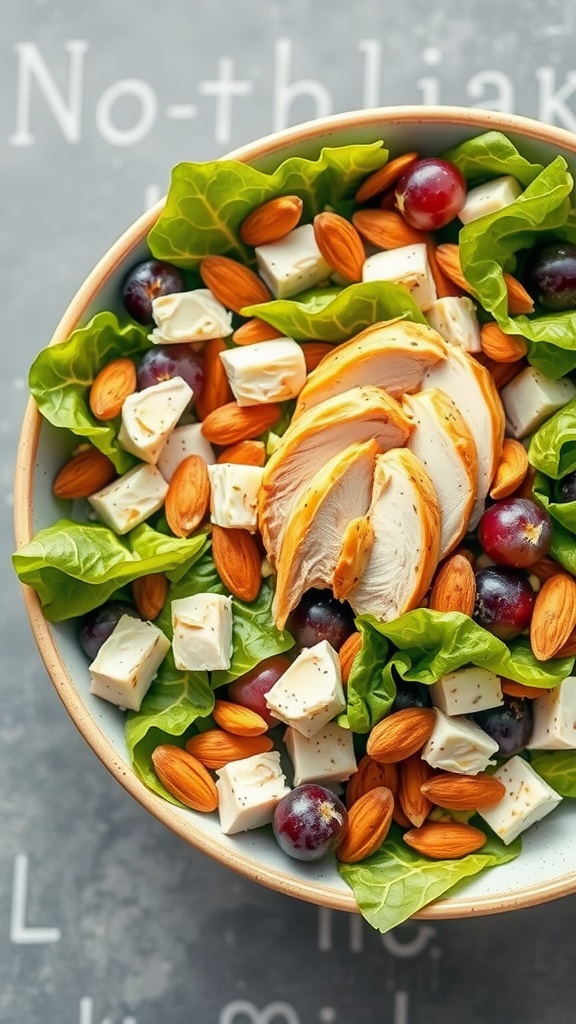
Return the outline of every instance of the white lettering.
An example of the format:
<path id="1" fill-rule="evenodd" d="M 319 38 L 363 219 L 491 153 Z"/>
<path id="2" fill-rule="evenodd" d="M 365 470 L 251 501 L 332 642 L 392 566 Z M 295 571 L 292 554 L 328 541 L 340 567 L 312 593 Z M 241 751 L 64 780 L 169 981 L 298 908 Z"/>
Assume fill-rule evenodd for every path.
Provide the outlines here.
<path id="1" fill-rule="evenodd" d="M 328 116 L 332 109 L 332 98 L 325 86 L 315 80 L 309 79 L 300 80 L 290 83 L 292 55 L 292 41 L 283 37 L 276 41 L 275 56 L 275 77 L 273 125 L 275 132 L 290 126 L 290 109 L 293 103 L 298 97 L 306 95 L 312 99 L 315 105 L 315 110 L 311 116 L 318 118 Z"/>
<path id="2" fill-rule="evenodd" d="M 409 1024 L 408 1014 L 409 1004 L 409 1000 L 408 993 L 401 991 L 396 991 L 394 994 L 394 1009 L 393 1024 Z"/>
<path id="3" fill-rule="evenodd" d="M 422 103 L 425 105 L 436 105 L 440 103 L 440 83 L 438 79 L 434 77 L 425 77 L 417 80 L 416 83 L 417 88 L 422 92 Z"/>
<path id="4" fill-rule="evenodd" d="M 10 941 L 15 944 L 30 945 L 54 943 L 61 939 L 61 931 L 57 928 L 29 928 L 26 924 L 26 909 L 28 878 L 28 857 L 24 854 L 18 854 L 15 859 L 14 867 L 10 927 Z"/>
<path id="5" fill-rule="evenodd" d="M 271 1002 L 260 1011 L 252 1002 L 244 1000 L 236 1000 L 227 1004 L 222 1010 L 219 1016 L 218 1024 L 234 1024 L 239 1018 L 248 1019 L 253 1024 L 270 1024 L 274 1021 L 286 1024 L 300 1024 L 299 1016 L 291 1005 L 284 1002 Z"/>
<path id="6" fill-rule="evenodd" d="M 214 80 L 204 80 L 199 83 L 199 90 L 202 95 L 216 98 L 215 136 L 216 142 L 223 145 L 230 143 L 232 124 L 232 101 L 235 96 L 246 96 L 251 94 L 253 90 L 253 83 L 248 80 L 234 80 L 234 62 L 231 58 L 225 57 L 218 61 L 218 78 Z"/>
<path id="7" fill-rule="evenodd" d="M 562 126 L 573 132 L 576 131 L 576 117 L 573 111 L 567 106 L 565 101 L 571 97 L 576 89 L 576 71 L 572 70 L 567 73 L 566 80 L 563 86 L 556 91 L 556 73 L 554 68 L 550 66 L 545 66 L 536 69 L 535 74 L 540 86 L 538 117 L 542 121 Z"/>
<path id="8" fill-rule="evenodd" d="M 512 113 L 514 109 L 514 85 L 508 76 L 502 72 L 495 70 L 484 70 L 474 75 L 467 84 L 468 95 L 481 101 L 471 106 L 478 106 L 486 109 L 495 110 L 507 113 Z M 496 94 L 493 99 L 486 99 L 485 94 L 486 88 L 494 87 Z"/>
<path id="9" fill-rule="evenodd" d="M 154 124 L 157 115 L 158 105 L 156 94 L 148 84 L 138 79 L 123 79 L 114 83 L 103 92 L 96 106 L 95 117 L 97 129 L 106 142 L 118 146 L 129 146 L 141 141 L 149 132 Z M 133 96 L 140 105 L 140 114 L 134 125 L 129 128 L 120 128 L 112 121 L 112 113 L 115 103 L 123 96 Z"/>
<path id="10" fill-rule="evenodd" d="M 80 142 L 84 60 L 84 56 L 89 47 L 86 40 L 68 40 L 63 47 L 70 54 L 67 97 L 62 96 L 36 44 L 26 42 L 16 44 L 15 48 L 19 56 L 17 89 L 16 130 L 8 141 L 15 146 L 30 146 L 35 144 L 35 137 L 31 130 L 32 79 L 35 80 L 49 108 L 68 143 L 73 144 Z"/>
<path id="11" fill-rule="evenodd" d="M 79 1013 L 79 1024 L 94 1024 L 94 1003 L 92 997 L 84 997 L 80 1000 Z M 122 1024 L 137 1024 L 136 1018 L 131 1016 L 123 1018 Z M 105 1017 L 100 1024 L 113 1024 L 111 1017 Z"/>
<path id="12" fill-rule="evenodd" d="M 318 949 L 322 952 L 330 952 L 333 948 L 333 927 L 334 913 L 330 908 L 320 907 L 319 911 L 318 924 Z M 348 945 L 349 951 L 357 953 L 363 951 L 363 926 L 362 917 L 358 914 L 339 915 L 339 920 L 348 920 Z"/>
<path id="13" fill-rule="evenodd" d="M 398 958 L 412 958 L 417 956 L 424 951 L 429 942 L 436 935 L 436 930 L 430 926 L 422 925 L 417 928 L 416 934 L 413 939 L 403 943 L 398 937 L 396 929 L 381 936 L 382 943 L 388 953 Z"/>
<path id="14" fill-rule="evenodd" d="M 365 54 L 364 67 L 363 100 L 363 108 L 370 108 L 380 106 L 381 55 L 381 44 L 379 40 L 371 38 L 359 42 L 358 47 L 360 51 Z"/>

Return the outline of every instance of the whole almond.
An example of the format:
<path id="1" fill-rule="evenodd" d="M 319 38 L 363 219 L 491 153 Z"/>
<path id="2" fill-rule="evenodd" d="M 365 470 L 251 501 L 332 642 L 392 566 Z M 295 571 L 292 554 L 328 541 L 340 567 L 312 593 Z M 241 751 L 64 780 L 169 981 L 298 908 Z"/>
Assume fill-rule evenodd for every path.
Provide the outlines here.
<path id="1" fill-rule="evenodd" d="M 336 850 L 337 859 L 344 863 L 355 863 L 365 859 L 379 849 L 389 832 L 394 805 L 394 796 L 387 787 L 378 787 L 370 790 L 356 800 L 348 811 L 348 819 L 345 833 Z"/>
<path id="2" fill-rule="evenodd" d="M 490 807 L 498 803 L 506 793 L 506 787 L 499 779 L 486 773 L 482 772 L 474 776 L 444 772 L 438 772 L 422 784 L 422 792 L 429 802 L 450 810 L 478 810 Z"/>
<path id="3" fill-rule="evenodd" d="M 257 318 L 252 318 L 243 324 L 233 332 L 232 339 L 236 345 L 248 345 L 283 337 L 283 333 L 264 321 Z"/>
<path id="4" fill-rule="evenodd" d="M 266 449 L 263 442 L 256 440 L 246 440 L 233 445 L 223 450 L 217 458 L 217 463 L 229 463 L 262 467 L 264 466 L 266 459 Z"/>
<path id="5" fill-rule="evenodd" d="M 169 483 L 165 501 L 165 513 L 168 524 L 173 534 L 178 537 L 186 537 L 193 533 L 208 514 L 210 498 L 210 485 L 207 467 L 203 459 L 197 455 L 190 455 L 179 463 Z"/>
<path id="6" fill-rule="evenodd" d="M 232 594 L 240 600 L 249 603 L 255 600 L 260 590 L 262 557 L 256 539 L 247 530 L 238 528 L 225 528 L 213 524 L 212 531 L 212 553 L 216 570 L 221 580 Z"/>
<path id="7" fill-rule="evenodd" d="M 417 152 L 408 152 L 390 160 L 383 166 L 366 178 L 357 191 L 355 197 L 357 203 L 365 202 L 389 188 L 399 179 L 404 172 L 418 157 Z"/>
<path id="8" fill-rule="evenodd" d="M 471 616 L 474 610 L 476 592 L 475 573 L 467 558 L 460 554 L 454 554 L 446 560 L 437 572 L 430 595 L 428 605 L 431 609 L 442 612 L 459 612 L 466 615 Z"/>
<path id="9" fill-rule="evenodd" d="M 488 357 L 496 362 L 505 363 L 516 362 L 527 354 L 527 344 L 523 336 L 506 334 L 501 329 L 494 321 L 482 326 L 480 330 L 482 350 Z"/>
<path id="10" fill-rule="evenodd" d="M 317 367 L 325 356 L 334 351 L 335 345 L 326 342 L 312 341 L 302 343 L 301 347 L 304 355 L 305 362 L 307 373 L 309 373 Z"/>
<path id="11" fill-rule="evenodd" d="M 316 243 L 323 257 L 332 268 L 347 280 L 353 282 L 362 282 L 363 266 L 366 258 L 362 240 L 357 230 L 349 221 L 337 214 L 330 212 L 322 212 L 315 217 L 313 223 Z"/>
<path id="12" fill-rule="evenodd" d="M 474 294 L 474 290 L 465 277 L 461 266 L 459 248 L 458 244 L 448 243 L 443 243 L 436 248 L 436 258 L 441 269 L 446 276 L 465 291 Z M 502 273 L 508 296 L 508 312 L 513 315 L 533 312 L 534 308 L 533 301 L 519 281 L 507 272 Z"/>
<path id="13" fill-rule="evenodd" d="M 509 383 L 524 369 L 529 365 L 526 359 L 510 363 L 496 362 L 484 356 L 483 363 L 491 375 L 494 383 L 498 391 L 499 391 Z M 477 353 L 476 358 L 483 356 L 483 353 Z"/>
<path id="14" fill-rule="evenodd" d="M 433 773 L 431 767 L 417 753 L 403 760 L 398 766 L 399 776 L 397 799 L 403 812 L 410 823 L 416 827 L 421 826 L 429 814 L 432 804 L 423 791 L 423 786 L 430 780 Z"/>
<path id="15" fill-rule="evenodd" d="M 225 731 L 238 736 L 259 736 L 267 732 L 268 726 L 266 722 L 258 713 L 247 707 L 221 699 L 216 699 L 212 715 L 215 721 Z"/>
<path id="16" fill-rule="evenodd" d="M 367 209 L 356 211 L 352 217 L 353 225 L 364 239 L 377 248 L 387 250 L 429 241 L 430 235 L 409 225 L 402 215 L 394 210 L 383 210 Z"/>
<path id="17" fill-rule="evenodd" d="M 215 783 L 206 769 L 194 756 L 177 746 L 163 743 L 153 750 L 151 757 L 155 773 L 166 790 L 183 804 L 197 811 L 206 812 L 213 812 L 218 807 L 218 793 Z"/>
<path id="18" fill-rule="evenodd" d="M 62 499 L 78 499 L 87 497 L 104 487 L 114 479 L 116 472 L 114 465 L 106 455 L 92 446 L 86 446 L 77 451 L 67 463 L 61 468 L 54 481 L 52 489 L 55 497 Z"/>
<path id="19" fill-rule="evenodd" d="M 535 576 L 542 582 L 554 576 L 565 572 L 562 566 L 552 558 L 545 556 L 529 567 L 530 574 Z"/>
<path id="20" fill-rule="evenodd" d="M 302 213 L 303 203 L 299 197 L 294 195 L 288 195 L 274 198 L 262 204 L 251 212 L 243 221 L 240 230 L 241 240 L 246 244 L 254 247 L 271 243 L 277 241 L 286 235 L 298 225 Z"/>
<path id="21" fill-rule="evenodd" d="M 502 678 L 501 683 L 502 693 L 508 696 L 526 699 L 536 699 L 548 693 L 548 689 L 521 684 L 513 680 Z"/>
<path id="22" fill-rule="evenodd" d="M 490 495 L 495 501 L 509 496 L 515 492 L 522 483 L 528 471 L 528 460 L 526 450 L 520 441 L 510 438 L 505 438 L 502 447 L 500 457 L 490 491 Z"/>
<path id="23" fill-rule="evenodd" d="M 338 652 L 342 681 L 345 686 L 348 683 L 353 663 L 362 646 L 362 634 L 358 631 L 354 631 L 344 642 Z"/>
<path id="24" fill-rule="evenodd" d="M 538 660 L 545 661 L 556 656 L 565 643 L 576 626 L 576 581 L 566 573 L 560 573 L 545 581 L 536 595 L 530 627 L 530 642 L 533 654 Z"/>
<path id="25" fill-rule="evenodd" d="M 557 652 L 556 657 L 571 657 L 576 655 L 576 628 L 571 631 L 569 636 L 565 642 Z"/>
<path id="26" fill-rule="evenodd" d="M 394 794 L 396 794 L 398 783 L 398 767 L 394 764 L 380 764 L 376 762 L 368 755 L 364 755 L 359 762 L 357 770 L 351 777 L 346 786 L 345 802 L 348 809 L 364 794 L 377 787 L 386 787 Z"/>
<path id="27" fill-rule="evenodd" d="M 259 754 L 269 752 L 273 747 L 273 741 L 268 736 L 236 736 L 221 729 L 212 729 L 196 735 L 189 739 L 186 744 L 186 751 L 194 756 L 205 767 L 212 770 L 216 770 L 233 761 Z"/>
<path id="28" fill-rule="evenodd" d="M 223 363 L 220 357 L 220 353 L 226 350 L 226 343 L 221 339 L 208 339 L 205 344 L 202 351 L 202 356 L 204 368 L 204 380 L 202 389 L 195 402 L 196 412 L 200 420 L 204 420 L 210 413 L 230 402 L 233 397 Z"/>
<path id="29" fill-rule="evenodd" d="M 230 402 L 208 414 L 202 424 L 202 434 L 210 443 L 224 447 L 246 440 L 257 438 L 277 422 L 281 414 L 281 407 L 276 403 L 272 403 L 243 407 L 238 406 L 237 402 Z"/>
<path id="30" fill-rule="evenodd" d="M 125 399 L 135 392 L 137 388 L 137 374 L 135 364 L 128 358 L 117 358 L 104 366 L 93 381 L 89 394 L 89 405 L 94 416 L 100 420 L 112 420 L 120 414 Z"/>
<path id="31" fill-rule="evenodd" d="M 404 833 L 403 838 L 405 843 L 422 855 L 432 859 L 457 859 L 470 854 L 480 849 L 485 845 L 487 838 L 483 832 L 471 825 L 456 822 L 452 823 L 426 823 L 419 828 L 410 830 Z"/>
<path id="32" fill-rule="evenodd" d="M 373 727 L 368 737 L 366 751 L 373 759 L 381 763 L 394 763 L 405 759 L 421 749 L 431 735 L 436 718 L 434 709 L 417 707 L 403 709 L 388 715 Z"/>
<path id="33" fill-rule="evenodd" d="M 162 610 L 167 598 L 169 587 L 168 577 L 162 572 L 158 572 L 139 577 L 132 582 L 131 589 L 133 601 L 138 611 L 143 618 L 150 621 L 154 621 Z"/>
<path id="34" fill-rule="evenodd" d="M 269 290 L 260 277 L 253 271 L 236 260 L 223 256 L 209 256 L 200 261 L 199 272 L 204 284 L 225 307 L 239 314 L 244 307 L 269 301 L 271 297 Z"/>
<path id="35" fill-rule="evenodd" d="M 441 268 L 436 255 L 436 244 L 430 236 L 426 242 L 428 259 L 431 275 L 434 281 L 438 298 L 449 297 L 458 297 L 462 295 L 462 291 L 459 286 L 450 280 L 446 275 Z"/>

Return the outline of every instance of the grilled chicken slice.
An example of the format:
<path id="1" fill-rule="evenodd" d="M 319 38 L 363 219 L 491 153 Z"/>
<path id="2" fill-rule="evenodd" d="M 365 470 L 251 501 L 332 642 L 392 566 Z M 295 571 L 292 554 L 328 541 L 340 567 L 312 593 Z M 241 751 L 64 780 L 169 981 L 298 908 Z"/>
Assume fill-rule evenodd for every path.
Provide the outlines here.
<path id="1" fill-rule="evenodd" d="M 306 590 L 315 587 L 333 589 L 338 599 L 343 599 L 362 573 L 370 553 L 373 534 L 366 516 L 371 499 L 375 457 L 382 452 L 377 442 L 371 440 L 360 444 L 351 446 L 336 455 L 315 474 L 293 507 L 287 523 L 277 561 L 277 576 L 273 610 L 276 625 L 282 630 L 290 613 Z"/>
<path id="2" fill-rule="evenodd" d="M 367 566 L 358 584 L 349 591 L 347 600 L 357 614 L 372 614 L 381 621 L 391 621 L 417 606 L 428 589 L 438 561 L 440 529 L 440 509 L 433 486 L 420 461 L 408 448 L 390 450 L 376 458 L 373 494 L 368 516 L 374 531 L 373 545 Z"/>
<path id="3" fill-rule="evenodd" d="M 375 439 L 383 451 L 404 445 L 413 428 L 398 402 L 378 387 L 358 387 L 329 399 L 303 414 L 285 433 L 278 448 L 265 467 L 259 501 L 259 526 L 268 558 L 274 564 L 277 558 L 290 512 L 315 473 L 335 455 L 351 445 Z"/>
<path id="4" fill-rule="evenodd" d="M 304 411 L 333 396 L 354 387 L 369 384 L 381 387 L 395 397 L 419 390 L 426 369 L 445 359 L 446 346 L 441 336 L 429 326 L 398 318 L 391 321 L 378 323 L 368 328 L 349 341 L 338 346 L 322 359 L 317 368 L 310 373 L 298 399 L 294 417 L 300 416 Z"/>
<path id="5" fill-rule="evenodd" d="M 453 401 L 443 392 L 436 388 L 403 397 L 403 407 L 416 426 L 406 444 L 420 461 L 429 476 L 437 496 L 441 513 L 441 525 L 439 559 L 445 557 L 459 542 L 466 532 L 476 496 L 478 465 L 475 443 L 467 426 Z"/>
<path id="6" fill-rule="evenodd" d="M 458 347 L 450 346 L 446 359 L 427 370 L 423 386 L 442 390 L 454 401 L 475 442 L 478 462 L 476 498 L 471 513 L 469 529 L 475 528 L 485 508 L 485 502 L 500 458 L 505 426 L 504 410 L 493 380 L 488 371 L 472 357 Z"/>

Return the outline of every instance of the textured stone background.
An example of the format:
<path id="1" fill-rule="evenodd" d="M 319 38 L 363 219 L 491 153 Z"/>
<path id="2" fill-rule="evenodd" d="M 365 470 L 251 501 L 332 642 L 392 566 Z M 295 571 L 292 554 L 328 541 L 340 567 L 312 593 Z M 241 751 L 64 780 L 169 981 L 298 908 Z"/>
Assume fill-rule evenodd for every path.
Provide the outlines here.
<path id="1" fill-rule="evenodd" d="M 28 364 L 49 337 L 64 307 L 89 269 L 116 236 L 166 188 L 170 166 L 179 160 L 210 158 L 277 128 L 321 114 L 381 103 L 447 102 L 516 111 L 576 130 L 575 10 L 571 0 L 470 1 L 308 0 L 165 0 L 161 3 L 0 0 L 0 144 L 3 173 L 1 236 L 3 369 L 0 379 L 0 472 L 3 562 L 0 746 L 0 1021 L 5 1024 L 353 1024 L 484 1024 L 489 1019 L 547 1024 L 573 1024 L 575 897 L 505 917 L 402 927 L 383 939 L 346 915 L 328 914 L 249 884 L 207 860 L 162 828 L 113 781 L 72 726 L 47 679 L 35 649 L 8 558 L 12 548 L 12 474 Z M 235 96 L 225 100 L 222 82 L 234 82 Z"/>

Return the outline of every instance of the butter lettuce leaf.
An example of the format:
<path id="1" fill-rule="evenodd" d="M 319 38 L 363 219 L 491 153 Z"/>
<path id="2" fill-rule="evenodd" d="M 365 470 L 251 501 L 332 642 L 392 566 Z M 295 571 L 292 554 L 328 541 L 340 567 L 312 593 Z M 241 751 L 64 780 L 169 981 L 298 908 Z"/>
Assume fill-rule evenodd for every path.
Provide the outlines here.
<path id="1" fill-rule="evenodd" d="M 562 797 L 576 798 L 576 750 L 558 750 L 554 751 L 529 751 L 530 762 L 535 771 Z"/>
<path id="2" fill-rule="evenodd" d="M 533 494 L 535 499 L 544 507 L 555 522 L 553 524 L 553 531 L 559 522 L 565 529 L 574 535 L 574 542 L 576 546 L 576 501 L 568 502 L 556 501 L 554 495 L 554 483 L 541 473 L 537 473 L 533 485 Z"/>
<path id="3" fill-rule="evenodd" d="M 502 175 L 512 175 L 526 188 L 544 169 L 541 164 L 531 162 L 521 155 L 512 142 L 502 132 L 490 131 L 463 142 L 442 154 L 443 158 L 456 164 L 467 180 L 472 184 Z"/>
<path id="4" fill-rule="evenodd" d="M 576 469 L 576 399 L 573 399 L 545 422 L 532 436 L 528 450 L 528 461 L 539 471 L 556 480 L 566 475 Z"/>
<path id="5" fill-rule="evenodd" d="M 386 638 L 378 630 L 373 628 L 360 617 L 355 621 L 362 635 L 362 645 L 353 663 L 346 689 L 347 703 L 346 712 L 342 724 L 359 733 L 367 733 L 390 709 L 396 693 L 396 687 L 390 676 L 385 676 L 384 671 L 390 646 Z"/>

